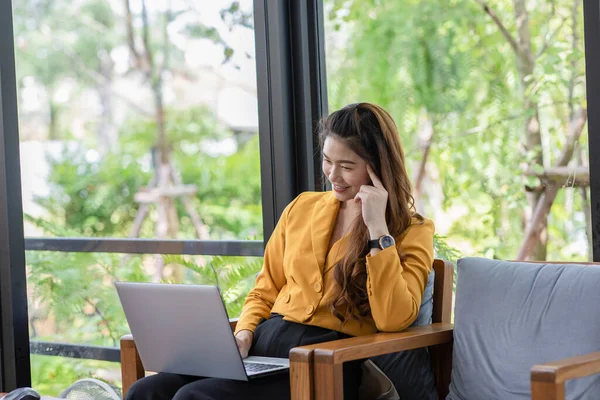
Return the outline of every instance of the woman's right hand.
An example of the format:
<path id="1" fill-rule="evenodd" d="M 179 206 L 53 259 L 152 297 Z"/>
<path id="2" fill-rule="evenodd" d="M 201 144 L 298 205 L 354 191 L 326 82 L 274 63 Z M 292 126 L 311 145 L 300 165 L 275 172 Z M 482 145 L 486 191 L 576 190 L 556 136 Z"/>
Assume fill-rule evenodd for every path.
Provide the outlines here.
<path id="1" fill-rule="evenodd" d="M 235 336 L 236 342 L 242 358 L 246 358 L 247 357 L 253 341 L 253 332 L 246 330 L 240 330 Z"/>

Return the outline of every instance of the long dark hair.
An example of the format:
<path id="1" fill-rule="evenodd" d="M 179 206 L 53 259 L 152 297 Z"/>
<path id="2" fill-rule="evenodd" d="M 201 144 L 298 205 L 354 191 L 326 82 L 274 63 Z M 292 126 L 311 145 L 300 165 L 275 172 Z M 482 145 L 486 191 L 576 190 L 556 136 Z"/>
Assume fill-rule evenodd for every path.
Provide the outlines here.
<path id="1" fill-rule="evenodd" d="M 346 145 L 368 163 L 380 179 L 388 193 L 388 201 L 386 209 L 386 221 L 390 234 L 397 238 L 409 227 L 413 216 L 423 220 L 415 211 L 411 185 L 406 171 L 404 154 L 400 142 L 396 125 L 389 113 L 379 106 L 368 103 L 358 103 L 344 107 L 325 118 L 320 123 L 319 136 L 321 151 L 326 139 L 330 137 L 343 141 Z M 369 251 L 368 245 L 369 235 L 368 230 L 360 214 L 351 226 L 348 251 L 335 267 L 334 276 L 341 289 L 339 293 L 330 305 L 330 309 L 335 316 L 343 322 L 348 319 L 354 319 L 360 322 L 371 313 L 366 286 L 367 275 L 365 258 Z M 402 254 L 399 254 L 402 261 L 406 257 Z"/>

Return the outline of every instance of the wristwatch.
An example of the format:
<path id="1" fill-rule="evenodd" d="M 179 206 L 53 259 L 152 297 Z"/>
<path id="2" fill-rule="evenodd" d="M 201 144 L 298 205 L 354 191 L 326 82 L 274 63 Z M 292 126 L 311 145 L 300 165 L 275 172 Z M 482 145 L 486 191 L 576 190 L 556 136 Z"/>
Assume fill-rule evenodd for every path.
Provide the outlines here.
<path id="1" fill-rule="evenodd" d="M 395 244 L 395 239 L 390 235 L 383 235 L 377 239 L 371 240 L 368 241 L 369 249 L 377 248 L 382 249 L 382 250 L 392 246 Z"/>

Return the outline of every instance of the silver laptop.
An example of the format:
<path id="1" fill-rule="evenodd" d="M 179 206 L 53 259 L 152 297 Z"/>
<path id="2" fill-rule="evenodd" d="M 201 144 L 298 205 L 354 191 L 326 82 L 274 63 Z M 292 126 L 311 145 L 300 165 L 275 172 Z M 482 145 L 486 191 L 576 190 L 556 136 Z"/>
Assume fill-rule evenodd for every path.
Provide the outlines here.
<path id="1" fill-rule="evenodd" d="M 237 346 L 218 288 L 214 286 L 144 283 L 115 282 L 115 285 L 144 368 L 149 371 L 208 377 L 225 378 L 246 381 L 253 378 L 287 371 L 289 367 L 289 359 L 260 357 L 253 356 L 242 359 Z"/>

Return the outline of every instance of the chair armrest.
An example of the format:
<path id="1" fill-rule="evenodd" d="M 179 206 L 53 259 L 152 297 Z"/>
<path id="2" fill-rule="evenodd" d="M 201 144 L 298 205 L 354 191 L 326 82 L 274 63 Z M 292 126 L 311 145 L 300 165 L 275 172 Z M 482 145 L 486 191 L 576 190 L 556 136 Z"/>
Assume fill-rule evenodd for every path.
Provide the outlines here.
<path id="1" fill-rule="evenodd" d="M 232 332 L 233 330 L 234 332 L 237 325 L 237 321 L 238 323 L 239 318 L 230 318 L 229 321 Z"/>
<path id="2" fill-rule="evenodd" d="M 437 323 L 409 328 L 400 332 L 371 334 L 300 347 L 292 350 L 290 354 L 298 349 L 313 350 L 316 363 L 320 361 L 337 364 L 401 351 L 449 343 L 453 342 L 453 324 L 447 323 Z"/>
<path id="3" fill-rule="evenodd" d="M 355 337 L 295 348 L 290 351 L 291 374 L 294 378 L 294 371 L 302 370 L 305 377 L 310 371 L 310 359 L 314 360 L 312 373 L 314 381 L 314 389 L 315 399 L 343 399 L 343 384 L 342 367 L 344 362 L 358 360 L 384 354 L 394 353 L 400 351 L 438 345 L 451 344 L 453 340 L 453 324 L 444 323 L 433 324 L 409 328 L 402 332 L 390 333 L 380 333 Z"/>
<path id="4" fill-rule="evenodd" d="M 314 400 L 313 350 L 305 346 L 291 349 L 289 354 L 290 368 L 290 386 L 291 400 Z"/>
<path id="5" fill-rule="evenodd" d="M 594 374 L 600 374 L 600 352 L 594 352 L 586 355 L 568 358 L 561 360 L 532 366 L 531 373 L 532 400 L 565 400 L 565 382 L 568 380 L 585 377 Z"/>
<path id="6" fill-rule="evenodd" d="M 120 341 L 122 385 L 123 396 L 125 396 L 130 387 L 138 380 L 145 376 L 145 371 L 132 335 L 128 334 L 122 337 Z"/>

